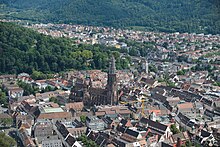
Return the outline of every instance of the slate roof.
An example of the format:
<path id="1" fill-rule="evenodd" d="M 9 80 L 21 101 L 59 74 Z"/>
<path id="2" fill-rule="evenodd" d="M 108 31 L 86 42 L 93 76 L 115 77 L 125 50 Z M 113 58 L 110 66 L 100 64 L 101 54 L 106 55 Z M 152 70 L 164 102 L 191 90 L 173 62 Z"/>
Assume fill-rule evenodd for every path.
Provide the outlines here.
<path id="1" fill-rule="evenodd" d="M 165 132 L 168 126 L 165 125 L 158 122 L 153 121 L 149 119 L 142 117 L 140 121 L 140 122 L 144 124 L 148 124 L 148 128 L 149 126 L 152 130 L 154 128 L 159 130 L 160 131 Z"/>
<path id="2" fill-rule="evenodd" d="M 204 113 L 205 115 L 212 118 L 213 120 L 213 117 L 220 117 L 220 114 L 215 111 L 213 111 L 206 109 Z"/>
<path id="3" fill-rule="evenodd" d="M 126 128 L 118 125 L 116 129 L 117 129 L 117 131 L 124 133 L 126 129 Z"/>
<path id="4" fill-rule="evenodd" d="M 107 143 L 109 138 L 109 135 L 102 132 L 99 132 L 96 139 L 95 140 L 96 144 L 98 144 L 100 146 L 106 146 Z"/>
<path id="5" fill-rule="evenodd" d="M 204 130 L 201 130 L 201 137 L 208 137 L 212 134 Z"/>
<path id="6" fill-rule="evenodd" d="M 61 134 L 65 139 L 66 137 L 69 133 L 65 126 L 60 122 L 58 120 L 55 125 L 57 128 L 57 129 Z"/>
<path id="7" fill-rule="evenodd" d="M 205 98 L 202 98 L 201 102 L 211 107 L 213 103 L 213 101 Z"/>
<path id="8" fill-rule="evenodd" d="M 22 101 L 21 103 L 24 109 L 29 112 L 30 111 L 32 107 L 25 101 Z"/>
<path id="9" fill-rule="evenodd" d="M 152 85 L 156 82 L 155 81 L 154 79 L 150 79 L 142 77 L 140 81 L 146 83 L 148 85 Z"/>
<path id="10" fill-rule="evenodd" d="M 172 89 L 170 93 L 171 96 L 178 97 L 181 99 L 186 101 L 187 102 L 196 102 L 194 101 L 199 100 L 199 102 L 202 98 L 203 97 L 197 94 L 195 94 L 191 92 L 187 91 L 183 91 L 176 89 Z"/>
<path id="11" fill-rule="evenodd" d="M 124 126 L 126 125 L 128 121 L 124 119 L 122 119 L 120 123 Z"/>
<path id="12" fill-rule="evenodd" d="M 139 132 L 129 129 L 127 129 L 126 128 L 125 133 L 136 138 L 138 137 L 139 133 Z"/>
<path id="13" fill-rule="evenodd" d="M 173 108 L 169 103 L 168 101 L 164 101 L 166 102 L 162 105 L 165 106 L 168 110 L 172 111 L 173 109 Z"/>
<path id="14" fill-rule="evenodd" d="M 85 126 L 81 123 L 83 122 L 81 122 L 76 119 L 72 122 L 73 124 L 76 128 L 79 128 Z"/>
<path id="15" fill-rule="evenodd" d="M 167 98 L 168 97 L 162 96 L 164 95 L 156 94 L 156 93 L 152 95 L 152 98 L 160 102 L 165 103 Z"/>
<path id="16" fill-rule="evenodd" d="M 108 124 L 110 124 L 114 121 L 109 117 L 105 117 L 101 119 L 103 120 L 103 121 Z"/>
<path id="17" fill-rule="evenodd" d="M 32 107 L 30 111 L 30 113 L 32 113 L 36 119 L 40 114 L 41 113 L 38 106 L 34 106 L 36 107 Z"/>
<path id="18" fill-rule="evenodd" d="M 76 141 L 76 140 L 73 136 L 69 135 L 66 139 L 65 141 L 71 146 L 73 146 L 73 145 Z"/>
<path id="19" fill-rule="evenodd" d="M 177 115 L 182 123 L 189 127 L 191 127 L 195 126 L 195 123 L 191 121 L 190 120 L 189 118 L 181 113 L 180 113 Z"/>
<path id="20" fill-rule="evenodd" d="M 158 87 L 156 87 L 152 89 L 151 92 L 163 95 L 165 91 L 165 89 Z"/>

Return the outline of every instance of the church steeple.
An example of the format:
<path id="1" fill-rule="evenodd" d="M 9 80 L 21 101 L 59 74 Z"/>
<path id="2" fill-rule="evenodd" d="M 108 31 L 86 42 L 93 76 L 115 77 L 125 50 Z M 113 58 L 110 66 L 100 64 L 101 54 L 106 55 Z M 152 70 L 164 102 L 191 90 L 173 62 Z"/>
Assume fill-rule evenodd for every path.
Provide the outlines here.
<path id="1" fill-rule="evenodd" d="M 111 59 L 109 69 L 109 74 L 115 74 L 116 73 L 115 60 L 114 56 L 112 56 Z"/>
<path id="2" fill-rule="evenodd" d="M 117 86 L 116 71 L 115 60 L 114 56 L 112 56 L 110 62 L 108 75 L 107 88 L 107 92 L 108 90 L 107 95 L 108 103 L 112 105 L 116 105 L 118 102 L 117 90 Z"/>

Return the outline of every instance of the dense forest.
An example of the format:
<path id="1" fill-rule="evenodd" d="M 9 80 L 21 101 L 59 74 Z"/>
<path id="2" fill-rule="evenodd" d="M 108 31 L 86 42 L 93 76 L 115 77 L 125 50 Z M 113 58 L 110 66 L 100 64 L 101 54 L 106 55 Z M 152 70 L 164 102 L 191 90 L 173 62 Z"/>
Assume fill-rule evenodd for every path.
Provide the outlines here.
<path id="1" fill-rule="evenodd" d="M 50 73 L 59 72 L 71 69 L 83 70 L 86 69 L 107 69 L 109 61 L 109 57 L 113 54 L 116 58 L 116 63 L 117 69 L 123 69 L 128 68 L 130 60 L 129 57 L 121 58 L 119 53 L 116 48 L 107 47 L 99 45 L 75 45 L 73 40 L 65 38 L 54 38 L 40 34 L 32 30 L 22 27 L 16 25 L 11 23 L 6 23 L 0 22 L 0 73 L 15 73 L 26 72 L 31 74 L 35 71 L 40 71 L 44 73 Z"/>
<path id="2" fill-rule="evenodd" d="M 209 33 L 216 34 L 220 34 L 220 0 L 0 0 L 1 8 L 0 13 L 2 13 L 1 17 L 16 19 L 23 19 L 31 21 L 43 22 L 68 23 L 72 23 L 90 25 L 109 26 L 125 28 L 142 29 L 152 31 L 175 32 L 175 31 L 184 32 Z"/>

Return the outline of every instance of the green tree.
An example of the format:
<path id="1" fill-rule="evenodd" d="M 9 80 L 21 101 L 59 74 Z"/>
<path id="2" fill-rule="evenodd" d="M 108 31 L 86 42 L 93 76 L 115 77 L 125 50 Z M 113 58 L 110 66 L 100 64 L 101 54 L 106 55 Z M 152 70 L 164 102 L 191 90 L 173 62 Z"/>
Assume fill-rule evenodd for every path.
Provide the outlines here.
<path id="1" fill-rule="evenodd" d="M 1 119 L 0 120 L 0 124 L 2 124 L 4 126 L 11 126 L 13 123 L 13 119 L 11 118 L 3 118 Z"/>
<path id="2" fill-rule="evenodd" d="M 149 66 L 149 71 L 151 72 L 155 72 L 156 74 L 158 70 L 155 65 L 151 64 Z"/>
<path id="3" fill-rule="evenodd" d="M 81 122 L 85 123 L 86 121 L 86 116 L 85 115 L 81 115 L 80 118 Z"/>
<path id="4" fill-rule="evenodd" d="M 87 60 L 92 58 L 93 57 L 93 53 L 91 51 L 87 50 L 83 50 L 81 54 L 82 57 Z"/>
<path id="5" fill-rule="evenodd" d="M 217 86 L 219 86 L 220 88 L 220 82 L 216 82 L 212 85 Z"/>
<path id="6" fill-rule="evenodd" d="M 81 142 L 87 147 L 98 147 L 98 146 L 95 142 L 90 139 L 85 135 L 84 134 L 82 135 L 78 138 L 79 141 L 83 141 Z"/>
<path id="7" fill-rule="evenodd" d="M 0 89 L 0 103 L 3 107 L 7 108 L 8 106 L 8 101 L 6 95 L 6 93 Z"/>
<path id="8" fill-rule="evenodd" d="M 32 94 L 35 95 L 35 93 L 37 90 L 38 89 L 34 89 L 31 84 L 26 83 L 21 81 L 18 81 L 17 83 L 19 87 L 21 87 L 24 91 L 24 96 L 28 96 Z"/>
<path id="9" fill-rule="evenodd" d="M 177 75 L 185 75 L 186 71 L 185 73 L 185 70 L 179 70 L 178 72 L 177 70 Z"/>
<path id="10" fill-rule="evenodd" d="M 185 145 L 187 146 L 185 147 L 191 147 L 192 145 L 193 144 L 189 141 L 186 141 Z"/>
<path id="11" fill-rule="evenodd" d="M 56 97 L 52 97 L 48 100 L 51 102 L 58 103 L 58 99 Z"/>
<path id="12" fill-rule="evenodd" d="M 170 127 L 171 132 L 174 134 L 176 134 L 180 132 L 179 129 L 178 130 L 175 124 L 172 124 Z"/>
<path id="13" fill-rule="evenodd" d="M 12 138 L 6 135 L 4 134 L 6 133 L 0 133 L 0 146 L 3 147 L 8 147 L 15 146 L 16 145 L 16 141 Z"/>

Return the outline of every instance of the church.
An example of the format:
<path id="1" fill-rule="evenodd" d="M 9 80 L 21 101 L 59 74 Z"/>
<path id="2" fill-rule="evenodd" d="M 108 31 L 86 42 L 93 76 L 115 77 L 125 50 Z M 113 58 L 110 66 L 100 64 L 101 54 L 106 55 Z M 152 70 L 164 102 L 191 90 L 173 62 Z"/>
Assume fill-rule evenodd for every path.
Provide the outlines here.
<path id="1" fill-rule="evenodd" d="M 72 95 L 70 96 L 70 100 L 75 102 L 79 102 L 82 101 L 86 106 L 103 105 L 117 105 L 118 103 L 118 91 L 116 73 L 115 59 L 112 55 L 109 65 L 109 69 L 108 74 L 107 84 L 105 88 L 100 88 L 92 87 L 91 79 L 77 79 L 77 80 L 73 89 L 72 90 Z"/>

